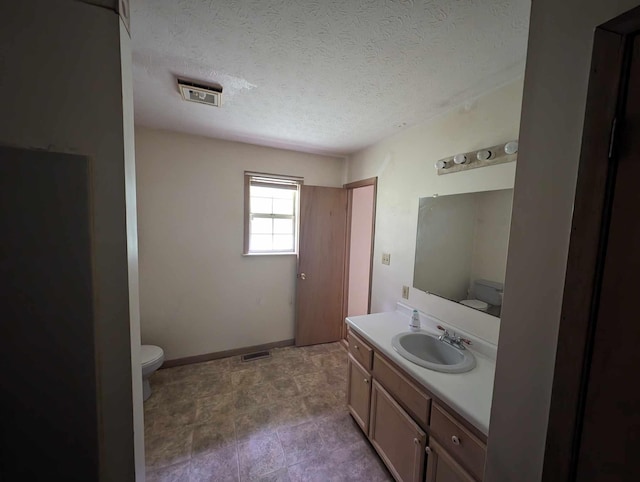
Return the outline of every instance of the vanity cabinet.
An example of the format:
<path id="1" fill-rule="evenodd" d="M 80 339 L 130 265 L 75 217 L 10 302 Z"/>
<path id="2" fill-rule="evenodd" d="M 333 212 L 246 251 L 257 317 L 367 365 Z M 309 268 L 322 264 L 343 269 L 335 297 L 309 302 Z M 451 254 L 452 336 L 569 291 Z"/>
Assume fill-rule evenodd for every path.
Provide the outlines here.
<path id="1" fill-rule="evenodd" d="M 430 440 L 429 445 L 426 449 L 428 455 L 426 477 L 425 482 L 475 482 L 476 480 L 463 468 L 434 440 Z"/>
<path id="2" fill-rule="evenodd" d="M 347 392 L 347 403 L 349 410 L 353 417 L 365 434 L 369 432 L 370 405 L 371 401 L 371 376 L 369 372 L 357 362 L 351 354 L 348 357 Z"/>
<path id="3" fill-rule="evenodd" d="M 347 401 L 349 410 L 395 478 L 399 482 L 481 482 L 483 478 L 486 446 L 479 433 L 467 423 L 447 409 L 400 367 L 382 353 L 375 349 L 350 330 L 347 338 L 349 344 Z"/>
<path id="4" fill-rule="evenodd" d="M 371 420 L 370 422 L 369 439 L 398 482 L 421 482 L 423 474 L 426 440 L 426 434 L 377 381 L 373 381 L 372 393 Z"/>

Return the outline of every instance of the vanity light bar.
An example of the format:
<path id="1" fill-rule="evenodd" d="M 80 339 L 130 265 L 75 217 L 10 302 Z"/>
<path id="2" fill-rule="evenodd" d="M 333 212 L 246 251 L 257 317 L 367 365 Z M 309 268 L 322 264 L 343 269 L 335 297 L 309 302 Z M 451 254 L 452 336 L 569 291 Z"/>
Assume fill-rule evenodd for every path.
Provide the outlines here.
<path id="1" fill-rule="evenodd" d="M 435 164 L 438 175 L 440 175 L 493 165 L 516 161 L 518 149 L 518 141 L 514 140 L 504 144 L 500 144 L 478 150 L 459 154 L 439 160 Z"/>

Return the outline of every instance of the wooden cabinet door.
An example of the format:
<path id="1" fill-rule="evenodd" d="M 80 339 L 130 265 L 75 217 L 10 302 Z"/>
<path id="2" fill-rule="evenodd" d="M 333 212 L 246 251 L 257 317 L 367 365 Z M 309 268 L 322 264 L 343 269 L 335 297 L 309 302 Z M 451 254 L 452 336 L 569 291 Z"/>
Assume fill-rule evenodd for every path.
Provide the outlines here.
<path id="1" fill-rule="evenodd" d="M 371 375 L 349 354 L 348 359 L 347 404 L 350 412 L 363 431 L 367 434 L 369 427 L 370 410 L 371 388 Z"/>
<path id="2" fill-rule="evenodd" d="M 427 459 L 427 465 L 426 482 L 476 482 L 474 478 L 467 472 L 435 441 L 431 439 L 429 445 L 426 450 L 428 454 Z"/>
<path id="3" fill-rule="evenodd" d="M 369 438 L 383 460 L 398 482 L 422 482 L 426 440 L 426 435 L 412 419 L 378 383 L 374 380 L 372 390 L 372 400 Z"/>

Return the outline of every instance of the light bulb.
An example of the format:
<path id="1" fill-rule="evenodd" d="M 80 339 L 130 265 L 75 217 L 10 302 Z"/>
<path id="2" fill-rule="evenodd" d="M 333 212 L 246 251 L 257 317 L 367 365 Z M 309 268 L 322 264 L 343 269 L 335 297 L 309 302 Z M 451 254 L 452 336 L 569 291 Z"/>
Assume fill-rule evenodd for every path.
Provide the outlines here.
<path id="1" fill-rule="evenodd" d="M 476 158 L 480 161 L 484 161 L 492 159 L 494 156 L 493 152 L 489 150 L 481 150 L 476 153 Z"/>
<path id="2" fill-rule="evenodd" d="M 466 155 L 462 154 L 459 154 L 454 157 L 454 163 L 459 165 L 468 163 L 467 162 L 467 158 Z"/>
<path id="3" fill-rule="evenodd" d="M 436 170 L 437 169 L 445 169 L 449 167 L 450 165 L 449 161 L 441 160 L 440 160 L 435 163 Z"/>
<path id="4" fill-rule="evenodd" d="M 505 144 L 504 149 L 506 154 L 514 154 L 518 152 L 518 141 L 510 141 Z"/>

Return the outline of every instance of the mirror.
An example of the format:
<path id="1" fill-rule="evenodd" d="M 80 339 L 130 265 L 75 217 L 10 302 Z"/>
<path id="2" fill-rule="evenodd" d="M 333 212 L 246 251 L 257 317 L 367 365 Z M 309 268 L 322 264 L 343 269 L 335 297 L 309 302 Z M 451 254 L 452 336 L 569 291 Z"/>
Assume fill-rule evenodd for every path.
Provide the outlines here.
<path id="1" fill-rule="evenodd" d="M 420 198 L 413 286 L 418 289 L 465 305 L 499 317 L 502 303 L 502 294 L 505 274 L 513 195 L 513 189 L 500 190 Z"/>

